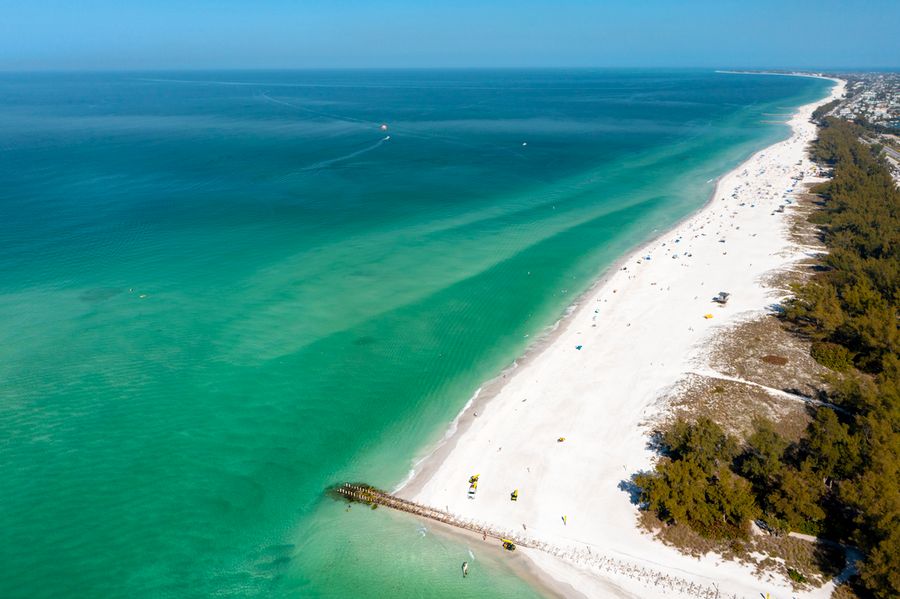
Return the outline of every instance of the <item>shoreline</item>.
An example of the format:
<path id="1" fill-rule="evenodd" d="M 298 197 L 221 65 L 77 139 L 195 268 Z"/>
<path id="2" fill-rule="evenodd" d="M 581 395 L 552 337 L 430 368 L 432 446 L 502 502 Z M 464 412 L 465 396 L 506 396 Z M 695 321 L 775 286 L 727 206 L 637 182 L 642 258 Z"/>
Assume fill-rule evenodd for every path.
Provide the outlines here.
<path id="1" fill-rule="evenodd" d="M 541 334 L 525 351 L 522 355 L 495 377 L 487 381 L 477 390 L 450 424 L 446 432 L 433 448 L 416 461 L 410 474 L 397 488 L 396 492 L 403 497 L 443 507 L 444 503 L 441 499 L 452 499 L 461 513 L 467 516 L 471 515 L 493 522 L 498 520 L 497 515 L 501 515 L 500 521 L 506 520 L 504 512 L 497 512 L 497 503 L 484 510 L 480 507 L 481 494 L 478 500 L 468 503 L 459 503 L 459 494 L 454 492 L 447 496 L 449 480 L 458 480 L 461 462 L 479 461 L 478 452 L 473 453 L 472 447 L 461 447 L 462 440 L 491 445 L 491 436 L 498 437 L 505 421 L 511 417 L 510 407 L 515 405 L 510 402 L 508 397 L 500 397 L 512 393 L 512 387 L 519 387 L 514 391 L 523 395 L 526 390 L 529 394 L 536 389 L 528 384 L 513 385 L 534 371 L 538 374 L 543 374 L 559 363 L 558 356 L 563 352 L 571 353 L 571 348 L 563 344 L 563 339 L 567 336 L 571 337 L 574 329 L 580 325 L 585 329 L 585 316 L 591 317 L 588 312 L 592 303 L 606 302 L 610 299 L 619 300 L 619 304 L 625 301 L 620 298 L 612 298 L 609 293 L 611 285 L 615 282 L 619 282 L 620 286 L 629 285 L 629 281 L 642 278 L 642 269 L 632 267 L 633 263 L 649 265 L 650 261 L 641 259 L 649 254 L 660 255 L 667 242 L 663 240 L 678 235 L 680 231 L 690 228 L 705 218 L 709 219 L 711 214 L 720 204 L 716 201 L 717 197 L 731 207 L 731 203 L 737 204 L 738 191 L 734 191 L 733 202 L 726 202 L 725 196 L 734 185 L 735 180 L 747 173 L 747 169 L 759 162 L 770 152 L 775 152 L 777 148 L 797 143 L 803 137 L 800 132 L 804 121 L 808 121 L 808 115 L 804 116 L 806 112 L 811 113 L 814 108 L 829 101 L 843 90 L 843 84 L 840 80 L 824 78 L 836 82 L 828 96 L 818 101 L 799 107 L 787 122 L 791 127 L 791 134 L 786 138 L 757 151 L 735 168 L 717 178 L 715 186 L 706 202 L 699 208 L 651 238 L 636 245 L 619 259 L 603 270 L 588 288 L 571 304 L 567 307 L 563 316 Z M 560 584 L 584 594 L 592 595 L 595 591 L 607 596 L 610 592 L 610 583 L 624 595 L 632 591 L 641 596 L 641 590 L 635 588 L 633 584 L 616 576 L 601 576 L 596 572 L 582 568 L 574 569 L 572 565 L 548 555 L 528 555 L 535 552 L 526 552 L 537 571 L 538 579 L 545 576 L 547 584 L 545 590 L 558 589 Z M 629 421 L 622 423 L 621 432 L 630 437 L 637 433 L 641 447 L 644 443 L 644 424 L 647 408 L 660 412 L 659 400 L 661 392 L 678 381 L 669 373 L 660 380 L 656 380 L 653 387 L 652 397 L 645 394 L 632 405 L 630 401 L 624 408 L 624 412 L 631 412 Z M 548 492 L 548 481 L 538 475 L 528 486 L 534 489 L 532 494 L 540 487 L 543 494 L 549 495 L 551 502 L 559 503 L 558 493 L 553 492 L 552 484 Z M 682 572 L 706 582 L 715 580 L 707 575 L 699 575 L 690 568 L 686 570 L 682 567 L 671 568 L 668 563 L 655 563 L 656 567 Z M 566 540 L 582 545 L 599 547 L 593 541 L 604 535 L 588 534 L 586 538 L 567 538 Z M 559 407 L 584 411 L 578 401 L 573 399 L 567 402 L 563 400 L 558 400 Z M 560 534 L 555 530 L 544 535 L 544 530 L 539 530 L 537 534 L 539 538 L 557 541 Z M 532 434 L 547 427 L 547 423 L 542 418 L 532 421 Z M 635 471 L 634 464 L 626 463 L 623 467 L 622 476 L 629 475 Z M 617 551 L 612 548 L 606 548 L 612 550 L 611 555 L 636 558 L 627 552 Z M 681 348 L 687 352 L 697 344 L 693 338 L 688 344 L 682 344 Z M 717 322 L 711 326 L 707 323 L 704 329 L 707 334 L 712 330 L 720 328 Z M 646 467 L 646 456 L 635 456 L 635 461 Z M 641 534 L 632 518 L 627 524 L 637 533 Z M 526 455 L 525 462 L 540 461 L 539 457 Z M 557 385 L 551 385 L 550 389 L 565 384 L 566 380 L 563 376 Z M 592 320 L 596 321 L 600 306 L 596 307 Z M 506 414 L 493 413 L 501 410 L 500 401 L 506 402 L 502 409 Z M 762 306 L 758 305 L 744 307 L 759 311 Z M 806 153 L 805 146 L 800 149 L 801 161 Z M 755 278 L 750 281 L 750 285 L 760 287 Z M 712 295 L 714 289 L 703 290 L 704 294 Z M 529 422 L 523 422 L 521 428 L 528 429 Z M 604 583 L 599 587 L 591 584 L 592 577 L 595 583 Z M 603 327 L 607 329 L 613 328 L 607 321 Z M 553 409 L 548 413 L 554 417 L 558 415 Z M 655 304 L 658 309 L 659 299 L 656 295 Z M 682 242 L 683 234 L 674 243 Z M 634 407 L 644 408 L 634 413 Z M 617 494 L 624 495 L 623 491 L 616 489 Z M 589 456 L 596 460 L 596 452 Z M 502 457 L 506 462 L 509 452 Z M 786 76 L 794 76 L 787 73 L 777 73 Z M 630 373 L 641 375 L 638 367 L 636 372 Z M 501 445 L 497 450 L 498 454 L 503 449 Z M 783 245 L 787 244 L 787 240 L 781 239 Z M 679 260 L 675 263 L 679 265 L 685 260 Z M 777 235 L 783 233 L 780 226 Z M 599 323 L 594 322 L 591 327 L 596 327 Z M 587 336 L 578 331 L 576 335 Z M 512 412 L 516 412 L 518 408 L 512 407 Z M 513 459 L 514 465 L 522 465 L 517 462 Z M 676 252 L 672 258 L 680 257 Z M 485 470 L 474 467 L 474 471 Z M 778 219 L 781 226 L 784 219 Z M 567 465 L 561 462 L 555 466 Z M 692 256 L 689 252 L 683 256 Z M 550 351 L 558 347 L 559 351 Z M 739 203 L 742 208 L 746 203 Z M 676 270 L 669 267 L 667 271 Z M 652 542 L 661 545 L 657 540 Z M 520 400 L 524 403 L 528 398 Z M 801 76 L 816 76 L 805 74 Z M 603 491 L 608 494 L 608 488 Z M 694 331 L 693 325 L 689 330 Z M 600 443 L 599 450 L 603 449 Z M 656 282 L 650 284 L 655 286 Z"/>
<path id="2" fill-rule="evenodd" d="M 602 269 L 598 277 L 570 304 L 565 308 L 562 315 L 552 325 L 548 325 L 509 366 L 502 369 L 499 374 L 483 382 L 475 391 L 457 415 L 450 422 L 444 435 L 421 457 L 415 460 L 409 475 L 391 491 L 407 500 L 414 497 L 427 480 L 428 469 L 436 469 L 447 455 L 451 453 L 458 439 L 472 422 L 462 418 L 469 413 L 478 415 L 503 388 L 509 375 L 529 364 L 530 360 L 551 346 L 558 336 L 562 333 L 567 322 L 593 293 L 605 284 L 635 256 L 641 255 L 644 249 L 656 243 L 670 232 L 691 219 L 711 205 L 718 189 L 718 183 L 726 174 L 713 179 L 715 185 L 706 201 L 701 207 L 678 220 L 672 226 L 653 235 L 647 240 L 636 244 L 606 268 Z"/>
<path id="3" fill-rule="evenodd" d="M 612 263 L 603 269 L 585 290 L 564 309 L 563 313 L 553 324 L 546 327 L 511 364 L 502 369 L 497 375 L 484 381 L 474 392 L 454 418 L 449 422 L 442 437 L 430 446 L 428 450 L 413 460 L 413 464 L 407 476 L 393 488 L 392 493 L 411 500 L 416 495 L 429 477 L 428 472 L 434 470 L 451 453 L 459 438 L 472 422 L 462 418 L 468 414 L 483 412 L 484 407 L 497 395 L 505 384 L 508 376 L 529 363 L 530 359 L 546 350 L 562 332 L 567 322 L 590 297 L 619 271 L 637 256 L 643 255 L 645 250 L 656 244 L 664 237 L 707 210 L 713 203 L 723 179 L 738 171 L 755 156 L 786 140 L 780 140 L 755 152 L 731 170 L 713 179 L 714 186 L 706 200 L 700 207 L 684 216 L 665 229 L 651 235 L 648 239 L 638 242 Z M 716 73 L 735 74 L 796 76 L 829 80 L 840 86 L 844 80 L 808 73 L 786 73 L 719 70 Z M 805 105 L 800 107 L 790 116 L 794 118 Z M 815 104 L 820 105 L 826 103 L 832 96 Z M 787 139 L 794 135 L 793 130 Z"/>

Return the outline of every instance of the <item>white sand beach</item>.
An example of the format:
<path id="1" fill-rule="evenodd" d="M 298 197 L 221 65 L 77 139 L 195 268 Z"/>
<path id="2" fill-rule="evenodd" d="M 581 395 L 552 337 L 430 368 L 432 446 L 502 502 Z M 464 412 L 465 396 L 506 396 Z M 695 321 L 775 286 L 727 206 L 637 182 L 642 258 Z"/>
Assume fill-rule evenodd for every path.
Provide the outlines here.
<path id="1" fill-rule="evenodd" d="M 843 94 L 844 84 L 838 81 L 829 98 L 800 108 L 790 121 L 792 137 L 762 150 L 720 180 L 711 201 L 699 212 L 625 259 L 602 283 L 587 293 L 545 346 L 534 351 L 518 368 L 508 371 L 495 395 L 482 404 L 470 406 L 460 417 L 460 428 L 446 448 L 426 460 L 401 495 L 548 545 L 563 557 L 534 549 L 522 550 L 543 573 L 589 597 L 644 597 L 701 596 L 715 588 L 721 597 L 825 597 L 831 593 L 831 584 L 811 593 L 796 593 L 782 576 L 758 576 L 753 568 L 708 555 L 700 559 L 686 556 L 654 539 L 637 527 L 638 510 L 621 484 L 637 472 L 651 467 L 655 453 L 647 447 L 651 421 L 667 410 L 666 393 L 686 372 L 702 368 L 703 349 L 716 331 L 760 315 L 781 298 L 781 292 L 764 286 L 765 276 L 807 256 L 808 250 L 794 245 L 788 237 L 788 212 L 775 211 L 789 201 L 799 179 L 814 180 L 806 149 L 816 131 L 809 119 L 815 107 Z M 468 478 L 475 473 L 481 474 L 476 498 L 468 497 Z M 727 306 L 719 306 L 710 299 L 721 290 L 732 293 Z M 518 502 L 509 501 L 512 490 L 519 489 Z"/>

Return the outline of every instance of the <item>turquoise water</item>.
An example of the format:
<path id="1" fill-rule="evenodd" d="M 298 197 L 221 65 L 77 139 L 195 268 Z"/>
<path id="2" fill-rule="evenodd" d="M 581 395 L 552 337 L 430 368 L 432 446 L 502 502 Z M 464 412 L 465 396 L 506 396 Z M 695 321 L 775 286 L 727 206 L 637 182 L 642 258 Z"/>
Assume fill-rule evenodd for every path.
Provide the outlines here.
<path id="1" fill-rule="evenodd" d="M 346 507 L 322 496 L 325 486 L 348 478 L 392 488 L 443 430 L 481 383 L 513 360 L 608 265 L 633 245 L 703 205 L 715 178 L 757 149 L 786 135 L 785 114 L 825 94 L 829 83 L 811 79 L 685 71 L 522 71 L 365 71 L 0 75 L 0 460 L 4 485 L 0 500 L 0 597 L 530 597 L 536 594 L 509 569 L 505 555 L 438 534 L 401 515 Z M 468 580 L 458 572 L 464 558 L 473 564 Z"/>

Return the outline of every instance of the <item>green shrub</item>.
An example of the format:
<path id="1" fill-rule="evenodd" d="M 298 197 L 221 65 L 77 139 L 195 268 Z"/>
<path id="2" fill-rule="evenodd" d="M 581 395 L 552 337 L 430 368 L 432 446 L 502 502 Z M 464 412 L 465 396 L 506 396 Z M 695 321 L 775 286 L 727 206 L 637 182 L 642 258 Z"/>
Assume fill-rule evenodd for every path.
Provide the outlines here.
<path id="1" fill-rule="evenodd" d="M 838 372 L 843 372 L 848 370 L 853 366 L 852 355 L 848 349 L 843 346 L 834 343 L 826 342 L 816 342 L 812 344 L 810 353 L 814 360 L 820 364 Z"/>
<path id="2" fill-rule="evenodd" d="M 796 570 L 792 568 L 788 568 L 788 574 L 791 580 L 798 583 L 805 583 L 807 580 L 803 574 Z"/>

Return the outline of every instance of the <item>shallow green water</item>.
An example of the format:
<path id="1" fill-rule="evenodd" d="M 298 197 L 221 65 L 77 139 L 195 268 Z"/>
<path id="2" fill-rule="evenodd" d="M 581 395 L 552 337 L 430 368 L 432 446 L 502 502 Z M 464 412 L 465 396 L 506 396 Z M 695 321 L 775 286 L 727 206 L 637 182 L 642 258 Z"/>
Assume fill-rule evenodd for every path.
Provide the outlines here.
<path id="1" fill-rule="evenodd" d="M 829 84 L 811 79 L 682 71 L 324 71 L 0 76 L 0 439 L 3 489 L 0 505 L 0 597 L 288 596 L 293 597 L 528 597 L 533 592 L 508 569 L 501 555 L 435 534 L 409 518 L 346 507 L 321 496 L 325 486 L 348 478 L 392 488 L 406 476 L 415 458 L 434 442 L 480 384 L 510 362 L 625 250 L 704 204 L 715 178 L 757 149 L 787 134 L 784 117 L 798 105 L 823 96 Z M 463 558 L 474 564 L 469 579 L 459 577 Z"/>

